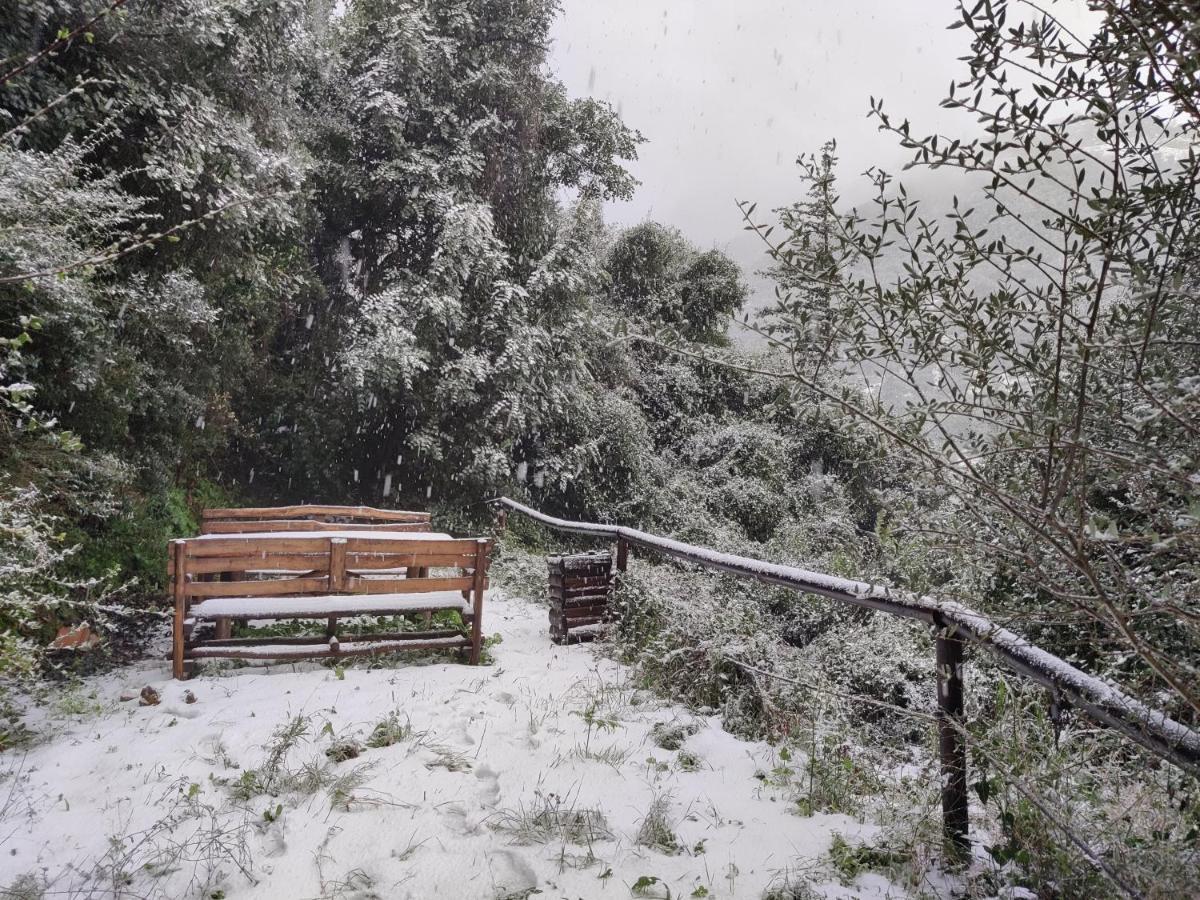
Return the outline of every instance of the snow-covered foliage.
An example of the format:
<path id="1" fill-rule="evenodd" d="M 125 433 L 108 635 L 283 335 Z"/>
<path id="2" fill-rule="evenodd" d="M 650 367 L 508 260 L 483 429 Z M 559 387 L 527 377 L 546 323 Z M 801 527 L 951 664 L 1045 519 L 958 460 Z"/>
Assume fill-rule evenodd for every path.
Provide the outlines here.
<path id="1" fill-rule="evenodd" d="M 1031 12 L 1006 26 L 1003 6 L 963 4 L 959 25 L 972 36 L 965 72 L 943 105 L 968 119 L 963 137 L 920 136 L 876 100 L 872 113 L 921 166 L 978 177 L 981 196 L 956 198 L 947 210 L 935 209 L 885 172 L 870 172 L 875 196 L 869 210 L 846 208 L 835 192 L 832 148 L 801 160 L 808 198 L 780 211 L 777 236 L 766 237 L 781 290 L 765 326 L 800 364 L 787 377 L 818 388 L 816 356 L 843 373 L 846 381 L 823 391 L 849 414 L 875 427 L 896 453 L 908 457 L 920 482 L 940 487 L 957 514 L 937 528 L 938 539 L 972 562 L 945 588 L 981 595 L 989 610 L 1012 617 L 1041 643 L 1064 655 L 1078 655 L 1126 682 L 1169 692 L 1177 715 L 1200 716 L 1200 630 L 1190 610 L 1200 583 L 1200 483 L 1196 476 L 1198 334 L 1195 297 L 1200 280 L 1200 162 L 1195 80 L 1190 72 L 1144 60 L 1160 52 L 1137 39 L 1146 32 L 1195 50 L 1194 14 L 1105 3 L 1087 31 L 1066 30 L 1051 11 Z M 934 532 L 915 519 L 901 527 Z M 977 137 L 980 121 L 993 137 Z"/>
<path id="2" fill-rule="evenodd" d="M 76 549 L 63 544 L 62 535 L 53 533 L 54 522 L 46 517 L 39 507 L 37 492 L 31 488 L 22 489 L 0 484 L 0 688 L 11 678 L 28 676 L 35 672 L 45 649 L 60 622 L 88 619 L 98 631 L 103 619 L 100 603 L 107 589 L 100 580 L 80 581 L 69 577 L 66 561 Z"/>
<path id="3" fill-rule="evenodd" d="M 740 310 L 748 294 L 739 266 L 719 251 L 698 252 L 679 231 L 654 222 L 648 222 L 626 230 L 612 246 L 608 263 L 611 280 L 609 294 L 614 304 L 632 318 L 648 321 L 652 325 L 669 325 L 688 338 L 710 340 L 722 338 L 730 317 Z"/>

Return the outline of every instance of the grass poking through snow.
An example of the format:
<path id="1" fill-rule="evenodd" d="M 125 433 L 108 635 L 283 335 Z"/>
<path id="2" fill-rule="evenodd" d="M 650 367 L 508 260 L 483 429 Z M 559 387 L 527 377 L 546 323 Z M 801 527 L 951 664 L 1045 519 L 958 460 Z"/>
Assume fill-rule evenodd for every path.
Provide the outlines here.
<path id="1" fill-rule="evenodd" d="M 501 812 L 491 824 L 494 829 L 508 834 L 517 844 L 532 844 L 558 842 L 587 846 L 614 838 L 605 815 L 599 808 L 579 807 L 559 795 L 538 790 L 532 804 Z"/>
<path id="2" fill-rule="evenodd" d="M 670 795 L 660 794 L 654 797 L 645 815 L 641 820 L 635 840 L 637 844 L 668 854 L 676 854 L 679 850 L 679 843 L 670 816 Z"/>

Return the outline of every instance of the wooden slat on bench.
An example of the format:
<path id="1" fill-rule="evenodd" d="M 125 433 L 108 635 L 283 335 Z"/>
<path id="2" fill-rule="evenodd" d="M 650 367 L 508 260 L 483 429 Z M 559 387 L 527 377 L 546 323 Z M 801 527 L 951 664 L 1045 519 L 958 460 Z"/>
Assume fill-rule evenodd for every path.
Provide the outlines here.
<path id="1" fill-rule="evenodd" d="M 339 643 L 336 651 L 329 643 L 285 644 L 276 643 L 253 646 L 234 647 L 201 645 L 193 648 L 188 653 L 190 659 L 221 658 L 271 660 L 358 656 L 414 650 L 435 650 L 471 647 L 471 640 L 461 636 L 443 638 L 383 640 Z"/>
<path id="2" fill-rule="evenodd" d="M 371 518 L 388 521 L 403 522 L 428 522 L 431 516 L 427 512 L 381 509 L 364 506 L 346 506 L 302 504 L 289 506 L 257 508 L 216 508 L 203 510 L 202 519 L 269 519 L 292 518 L 307 516 L 325 516 L 351 518 Z"/>
<path id="3" fill-rule="evenodd" d="M 414 533 L 322 531 L 322 532 L 292 534 L 287 532 L 228 535 L 203 535 L 186 540 L 188 558 L 219 556 L 242 556 L 269 553 L 328 553 L 328 540 L 335 537 L 347 540 L 347 553 L 400 553 L 454 556 L 473 554 L 471 540 L 456 540 L 442 533 L 418 532 Z"/>
<path id="4" fill-rule="evenodd" d="M 360 553 L 347 551 L 347 568 L 353 570 L 365 570 L 403 568 L 414 564 L 418 554 L 394 554 Z M 471 568 L 474 564 L 474 555 L 428 554 L 419 554 L 422 566 L 438 568 Z"/>
<path id="5" fill-rule="evenodd" d="M 190 582 L 184 587 L 185 595 L 192 598 L 240 596 L 251 597 L 266 597 L 290 594 L 309 594 L 325 592 L 329 589 L 329 581 L 326 576 L 318 577 L 286 578 L 249 581 L 215 582 Z"/>
<path id="6" fill-rule="evenodd" d="M 309 532 L 330 530 L 330 523 L 315 520 L 300 519 L 296 520 L 259 520 L 213 521 L 204 523 L 204 531 L 209 534 L 229 534 L 267 532 Z M 429 521 L 419 522 L 357 523 L 335 523 L 337 530 L 356 531 L 420 532 L 428 531 Z"/>
<path id="7" fill-rule="evenodd" d="M 222 556 L 229 557 L 264 556 L 270 554 L 327 554 L 329 537 L 315 535 L 297 536 L 281 533 L 276 535 L 264 535 L 260 537 L 249 535 L 227 536 L 200 536 L 185 540 L 188 559 Z"/>
<path id="8" fill-rule="evenodd" d="M 254 555 L 204 557 L 188 560 L 187 573 L 195 575 L 225 572 L 263 571 L 281 571 L 306 572 L 326 569 L 329 558 L 327 554 L 252 554 Z M 168 574 L 174 573 L 173 559 L 168 565 Z"/>
<path id="9" fill-rule="evenodd" d="M 256 596 L 219 596 L 193 603 L 188 613 L 197 618 L 225 618 L 241 620 L 258 619 L 348 617 L 358 615 L 395 615 L 418 612 L 433 612 L 447 610 L 462 612 L 470 611 L 469 603 L 462 597 L 461 591 L 449 590 L 423 593 L 351 594 L 270 597 Z M 227 583 L 216 585 L 227 588 Z"/>
<path id="10" fill-rule="evenodd" d="M 359 577 L 348 578 L 347 590 L 352 594 L 414 593 L 433 591 L 462 591 L 472 589 L 473 579 L 469 576 L 451 577 L 388 579 L 370 579 Z"/>
<path id="11" fill-rule="evenodd" d="M 418 538 L 406 533 L 390 536 L 386 533 L 376 533 L 368 535 L 359 534 L 347 536 L 347 552 L 352 554 L 369 553 L 406 554 L 455 556 L 472 555 L 474 551 L 474 541 L 469 539 L 454 539 L 446 535 L 431 536 Z"/>

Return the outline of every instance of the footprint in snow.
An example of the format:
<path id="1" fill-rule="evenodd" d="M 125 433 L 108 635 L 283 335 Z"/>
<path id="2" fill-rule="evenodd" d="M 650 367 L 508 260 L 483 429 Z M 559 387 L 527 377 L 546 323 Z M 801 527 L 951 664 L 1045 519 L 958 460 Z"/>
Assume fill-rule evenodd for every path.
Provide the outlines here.
<path id="1" fill-rule="evenodd" d="M 488 858 L 491 877 L 498 896 L 508 897 L 525 896 L 537 889 L 538 883 L 537 874 L 527 861 L 512 850 L 498 850 L 491 852 Z"/>
<path id="2" fill-rule="evenodd" d="M 500 789 L 498 781 L 498 773 L 484 764 L 475 770 L 475 777 L 481 782 L 480 800 L 487 806 L 494 806 L 500 798 Z"/>

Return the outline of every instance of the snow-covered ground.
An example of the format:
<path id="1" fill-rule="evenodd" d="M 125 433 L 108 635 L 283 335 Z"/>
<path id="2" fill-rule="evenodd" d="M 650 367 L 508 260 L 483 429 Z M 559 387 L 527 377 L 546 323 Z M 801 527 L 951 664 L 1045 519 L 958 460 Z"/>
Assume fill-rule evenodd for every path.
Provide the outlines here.
<path id="1" fill-rule="evenodd" d="M 41 710 L 50 739 L 0 758 L 0 888 L 49 882 L 48 895 L 240 898 L 380 897 L 385 898 L 626 898 L 634 896 L 753 898 L 800 871 L 827 896 L 898 896 L 899 890 L 873 875 L 845 888 L 832 880 L 825 862 L 834 833 L 867 839 L 872 829 L 844 816 L 801 817 L 770 773 L 780 764 L 771 747 L 728 735 L 716 718 L 697 717 L 633 687 L 630 672 L 586 645 L 559 648 L 548 640 L 545 606 L 492 595 L 486 608 L 485 631 L 503 637 L 492 649 L 493 665 L 477 669 L 448 660 L 399 661 L 392 668 L 336 670 L 309 663 L 206 671 L 187 683 L 170 681 L 166 663 L 151 662 L 93 679 Z M 150 684 L 162 692 L 159 706 L 119 700 L 120 693 Z M 357 740 L 358 757 L 332 762 L 325 751 Z M 288 723 L 293 724 L 293 749 L 269 759 Z"/>

